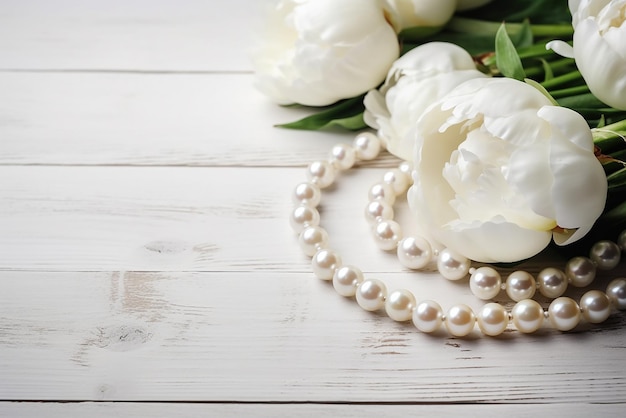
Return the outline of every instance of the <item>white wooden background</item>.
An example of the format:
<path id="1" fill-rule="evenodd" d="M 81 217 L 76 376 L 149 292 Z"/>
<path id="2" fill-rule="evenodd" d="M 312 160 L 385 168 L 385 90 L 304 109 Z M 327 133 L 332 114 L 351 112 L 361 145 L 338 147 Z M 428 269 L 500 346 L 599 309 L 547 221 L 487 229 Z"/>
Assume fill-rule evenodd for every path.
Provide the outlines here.
<path id="1" fill-rule="evenodd" d="M 330 285 L 314 278 L 287 222 L 292 187 L 304 178 L 303 167 L 311 160 L 325 157 L 333 143 L 352 140 L 350 134 L 294 132 L 271 127 L 304 115 L 305 111 L 275 107 L 252 88 L 253 77 L 247 57 L 260 2 L 252 0 L 0 0 L 0 416 L 94 417 L 279 416 L 481 415 L 485 416 L 574 415 L 619 416 L 626 404 L 626 317 L 621 313 L 604 325 L 564 334 L 548 330 L 529 336 L 511 332 L 497 338 L 430 336 L 380 315 L 361 311 L 354 302 L 336 295 Z M 390 286 L 409 286 L 420 298 L 437 298 L 444 307 L 461 301 L 479 307 L 465 283 L 449 283 L 434 274 L 414 274 L 400 268 L 394 258 L 375 249 L 361 215 L 368 188 L 393 161 L 388 156 L 343 178 L 323 202 L 323 223 L 346 262 L 361 266 L 367 275 L 384 278 Z"/>

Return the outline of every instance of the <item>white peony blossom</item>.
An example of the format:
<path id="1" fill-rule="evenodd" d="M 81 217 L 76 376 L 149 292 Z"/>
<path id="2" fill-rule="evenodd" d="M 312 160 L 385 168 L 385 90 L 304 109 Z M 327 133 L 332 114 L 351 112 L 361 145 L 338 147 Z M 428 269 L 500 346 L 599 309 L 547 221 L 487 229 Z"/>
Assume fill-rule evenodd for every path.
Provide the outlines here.
<path id="1" fill-rule="evenodd" d="M 484 262 L 513 262 L 533 256 L 547 246 L 552 238 L 560 246 L 576 241 L 586 234 L 603 211 L 607 193 L 607 182 L 603 168 L 595 156 L 591 131 L 582 116 L 567 108 L 555 106 L 541 93 L 530 85 L 509 78 L 479 78 L 463 83 L 427 111 L 418 123 L 416 154 L 414 162 L 414 183 L 408 194 L 410 207 L 424 236 L 473 260 Z"/>
<path id="2" fill-rule="evenodd" d="M 404 29 L 414 27 L 440 27 L 446 24 L 453 14 L 457 3 L 457 0 L 387 0 L 395 12 L 395 19 L 399 28 Z"/>
<path id="3" fill-rule="evenodd" d="M 426 108 L 455 87 L 468 79 L 486 76 L 476 69 L 473 59 L 465 50 L 455 44 L 439 42 L 430 42 L 417 47 L 400 58 L 392 65 L 385 82 L 380 89 L 369 91 L 364 100 L 365 108 L 364 119 L 368 125 L 378 130 L 378 135 L 385 143 L 388 150 L 395 155 L 403 159 L 409 160 L 413 159 L 413 149 L 415 141 L 414 129 L 417 121 Z"/>
<path id="4" fill-rule="evenodd" d="M 618 109 L 626 110 L 626 0 L 570 0 L 569 5 L 572 15 L 572 24 L 574 28 L 573 47 L 561 41 L 552 41 L 545 46 L 561 55 L 575 58 L 576 64 L 592 93 L 603 102 Z"/>
<path id="5" fill-rule="evenodd" d="M 339 100 L 359 95 L 378 85 L 384 78 L 393 61 L 399 56 L 399 46 L 396 32 L 386 18 L 391 12 L 384 9 L 382 0 L 280 0 L 269 14 L 265 32 L 253 58 L 258 89 L 279 104 L 299 103 L 305 105 L 318 106 L 329 105 Z"/>
<path id="6" fill-rule="evenodd" d="M 483 6 L 492 1 L 493 0 L 457 0 L 457 3 L 456 10 L 462 11 L 463 10 L 468 10 L 477 8 Z"/>

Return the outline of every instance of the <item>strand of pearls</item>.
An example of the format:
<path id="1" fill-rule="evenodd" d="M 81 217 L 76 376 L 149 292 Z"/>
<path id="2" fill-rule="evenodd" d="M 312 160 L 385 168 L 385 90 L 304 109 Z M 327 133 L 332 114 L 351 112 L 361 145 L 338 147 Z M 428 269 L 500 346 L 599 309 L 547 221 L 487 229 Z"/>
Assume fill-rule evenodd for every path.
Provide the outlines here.
<path id="1" fill-rule="evenodd" d="M 365 209 L 365 217 L 372 230 L 372 235 L 378 247 L 385 251 L 395 251 L 401 264 L 410 269 L 416 270 L 425 269 L 435 258 L 438 272 L 447 280 L 460 280 L 470 275 L 469 283 L 472 293 L 481 300 L 493 300 L 503 289 L 514 302 L 533 298 L 537 289 L 545 298 L 554 299 L 564 295 L 569 285 L 581 288 L 587 287 L 595 280 L 597 270 L 611 270 L 620 264 L 622 248 L 626 250 L 626 229 L 619 236 L 618 243 L 607 240 L 599 241 L 592 246 L 589 257 L 577 256 L 567 261 L 564 270 L 552 267 L 541 270 L 536 279 L 528 271 L 518 270 L 510 274 L 504 282 L 499 272 L 491 266 L 471 267 L 472 261 L 448 249 L 433 250 L 431 245 L 425 238 L 418 236 L 404 236 L 401 225 L 394 220 L 395 211 L 393 206 L 398 196 L 404 195 L 412 184 L 411 165 L 405 161 L 398 168 L 385 172 L 381 180 L 371 187 L 368 194 L 369 201 Z"/>
<path id="2" fill-rule="evenodd" d="M 304 254 L 312 258 L 311 263 L 314 274 L 320 279 L 330 281 L 338 294 L 347 297 L 354 297 L 360 307 L 368 311 L 384 310 L 391 319 L 401 322 L 410 321 L 422 332 L 431 333 L 444 326 L 451 335 L 457 337 L 465 336 L 472 332 L 477 324 L 482 333 L 489 336 L 498 336 L 511 324 L 522 333 L 536 332 L 546 322 L 557 330 L 566 331 L 573 329 L 583 320 L 593 324 L 603 323 L 615 309 L 626 310 L 626 278 L 619 278 L 610 282 L 605 292 L 594 290 L 587 291 L 578 302 L 568 297 L 561 296 L 554 299 L 547 310 L 534 300 L 527 298 L 520 299 L 509 312 L 499 303 L 487 303 L 476 313 L 466 304 L 454 304 L 445 313 L 439 303 L 432 300 L 417 301 L 414 295 L 407 289 L 388 290 L 383 281 L 376 279 L 365 279 L 363 272 L 355 266 L 343 265 L 340 254 L 328 248 L 329 238 L 327 231 L 320 227 L 320 215 L 316 208 L 321 200 L 321 190 L 333 184 L 339 172 L 352 168 L 357 161 L 376 159 L 382 147 L 379 139 L 371 133 L 361 133 L 355 139 L 352 146 L 340 144 L 332 148 L 329 159 L 310 163 L 306 170 L 308 181 L 296 186 L 293 196 L 295 206 L 290 217 L 291 226 L 298 235 L 298 242 Z M 440 272 L 464 271 L 465 267 L 459 267 L 440 251 L 438 257 L 438 264 L 444 263 L 445 268 L 438 267 Z M 401 166 L 394 174 L 410 172 L 409 166 Z M 622 234 L 618 248 L 626 249 L 626 238 Z M 401 240 L 398 234 L 396 245 L 399 249 Z M 459 258 L 451 257 L 458 263 Z"/>

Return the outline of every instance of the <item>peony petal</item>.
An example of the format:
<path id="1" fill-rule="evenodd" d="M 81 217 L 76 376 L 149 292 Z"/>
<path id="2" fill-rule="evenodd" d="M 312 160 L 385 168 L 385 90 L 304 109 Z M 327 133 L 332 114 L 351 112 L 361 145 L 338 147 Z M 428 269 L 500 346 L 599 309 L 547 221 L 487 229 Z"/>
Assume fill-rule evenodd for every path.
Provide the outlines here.
<path id="1" fill-rule="evenodd" d="M 592 93 L 602 101 L 607 104 L 618 109 L 626 110 L 626 53 L 626 45 L 623 40 L 626 29 L 620 29 L 619 41 L 609 43 L 600 33 L 600 29 L 593 18 L 582 20 L 578 25 L 574 33 L 574 49 L 577 65 Z"/>
<path id="2" fill-rule="evenodd" d="M 574 50 L 572 46 L 562 41 L 558 40 L 549 41 L 545 46 L 547 50 L 552 50 L 559 55 L 568 58 L 574 58 Z"/>
<path id="3" fill-rule="evenodd" d="M 550 170 L 549 160 L 550 146 L 548 138 L 543 137 L 531 142 L 525 146 L 519 147 L 511 154 L 506 177 L 508 182 L 514 185 L 521 195 L 523 195 L 530 209 L 535 213 L 546 218 L 555 219 L 556 214 L 552 200 L 551 193 L 553 181 L 553 176 Z"/>
<path id="4" fill-rule="evenodd" d="M 512 223 L 506 222 L 499 223 L 495 222 L 485 222 L 475 226 L 459 227 L 452 230 L 444 229 L 439 229 L 434 232 L 435 237 L 447 247 L 475 261 L 488 263 L 501 262 L 514 262 L 529 258 L 539 253 L 550 243 L 552 236 L 551 231 L 535 231 L 522 228 Z"/>
<path id="5" fill-rule="evenodd" d="M 257 47 L 253 62 L 256 72 L 258 89 L 280 104 L 297 103 L 313 106 L 329 105 L 343 99 L 357 96 L 377 86 L 385 77 L 394 60 L 399 56 L 399 45 L 395 30 L 386 20 L 382 2 L 378 0 L 345 0 L 338 2 L 331 0 L 285 0 L 280 2 L 268 17 L 266 32 L 259 38 L 264 41 Z"/>
<path id="6" fill-rule="evenodd" d="M 365 123 L 369 126 L 375 129 L 379 129 L 378 118 L 389 118 L 390 116 L 388 109 L 387 109 L 384 96 L 377 90 L 370 90 L 364 98 L 364 104 L 366 108 L 363 115 Z"/>
<path id="7" fill-rule="evenodd" d="M 604 170 L 594 154 L 580 147 L 558 131 L 552 138 L 550 153 L 550 167 L 554 180 L 552 191 L 553 200 L 556 214 L 555 219 L 560 227 L 570 229 L 577 229 L 577 231 L 559 244 L 564 245 L 575 241 L 581 238 L 589 231 L 604 209 L 607 193 L 607 182 Z"/>
<path id="8" fill-rule="evenodd" d="M 400 22 L 400 27 L 403 29 L 414 27 L 438 27 L 443 25 L 448 22 L 455 10 L 456 0 L 388 0 L 392 7 L 396 12 Z"/>

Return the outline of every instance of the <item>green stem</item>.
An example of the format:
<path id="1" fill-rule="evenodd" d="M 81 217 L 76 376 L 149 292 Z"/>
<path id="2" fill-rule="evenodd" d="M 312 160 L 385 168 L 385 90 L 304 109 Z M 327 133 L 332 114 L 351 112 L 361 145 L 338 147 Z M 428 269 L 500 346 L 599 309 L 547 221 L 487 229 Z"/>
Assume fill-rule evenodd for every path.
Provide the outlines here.
<path id="1" fill-rule="evenodd" d="M 457 16 L 452 18 L 448 23 L 447 28 L 455 32 L 479 34 L 480 33 L 488 35 L 495 35 L 502 22 L 493 22 L 476 19 L 466 18 Z M 558 24 L 556 25 L 531 25 L 531 30 L 534 36 L 548 36 L 556 38 L 573 36 L 573 27 L 569 24 Z M 523 24 L 519 23 L 508 23 L 507 21 L 506 26 L 508 31 L 512 33 L 516 33 L 523 29 Z"/>
<path id="2" fill-rule="evenodd" d="M 619 121 L 609 125 L 604 126 L 602 129 L 612 131 L 618 132 L 621 131 L 626 132 L 626 119 Z"/>
<path id="3" fill-rule="evenodd" d="M 550 94 L 555 98 L 560 98 L 579 94 L 588 93 L 589 89 L 587 85 L 580 85 L 582 86 L 577 86 L 563 89 L 555 90 L 550 91 Z"/>
<path id="4" fill-rule="evenodd" d="M 626 119 L 620 121 L 598 128 L 592 129 L 592 133 L 595 144 L 603 150 L 603 152 L 607 153 L 611 150 L 618 149 L 622 149 L 626 148 Z"/>
<path id="5" fill-rule="evenodd" d="M 574 71 L 561 75 L 562 76 L 555 77 L 540 84 L 547 89 L 550 89 L 557 86 L 573 81 L 582 79 L 582 74 L 578 71 Z"/>
<path id="6" fill-rule="evenodd" d="M 545 48 L 545 43 L 537 43 L 526 47 L 518 48 L 518 54 L 521 59 L 529 58 L 533 58 L 546 56 L 550 56 L 554 55 L 554 52 Z"/>
<path id="7" fill-rule="evenodd" d="M 574 61 L 573 59 L 566 58 L 564 59 L 547 62 L 553 73 L 557 73 L 564 69 L 569 72 L 571 72 Z M 529 77 L 533 77 L 539 75 L 545 74 L 545 68 L 541 65 L 534 65 L 532 66 L 525 66 L 526 76 Z"/>

